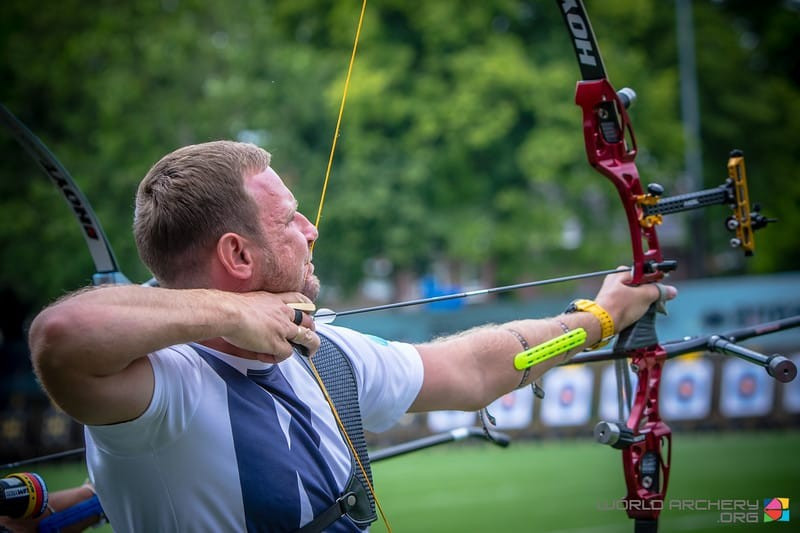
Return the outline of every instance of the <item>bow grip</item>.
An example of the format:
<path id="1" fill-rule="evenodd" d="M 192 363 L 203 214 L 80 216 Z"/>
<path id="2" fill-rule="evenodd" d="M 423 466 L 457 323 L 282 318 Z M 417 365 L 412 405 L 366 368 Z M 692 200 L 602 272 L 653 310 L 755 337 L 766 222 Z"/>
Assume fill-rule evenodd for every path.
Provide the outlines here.
<path id="1" fill-rule="evenodd" d="M 652 346 L 659 344 L 655 326 L 656 313 L 659 306 L 659 302 L 653 302 L 644 315 L 637 321 L 620 332 L 614 346 L 614 352 L 629 352 L 636 349 Z"/>

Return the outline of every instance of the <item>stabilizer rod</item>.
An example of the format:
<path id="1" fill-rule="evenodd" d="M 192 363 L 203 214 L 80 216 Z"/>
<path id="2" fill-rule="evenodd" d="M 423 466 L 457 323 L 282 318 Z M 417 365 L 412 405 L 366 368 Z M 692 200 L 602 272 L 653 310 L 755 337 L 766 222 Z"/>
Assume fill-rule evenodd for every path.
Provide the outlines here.
<path id="1" fill-rule="evenodd" d="M 751 363 L 764 367 L 769 375 L 781 382 L 790 382 L 797 376 L 796 364 L 781 354 L 765 355 L 736 344 L 740 341 L 800 326 L 800 314 L 770 322 L 729 331 L 725 333 L 672 341 L 662 344 L 669 359 L 685 354 L 704 350 L 722 353 L 739 357 Z M 626 353 L 617 352 L 612 348 L 578 354 L 569 361 L 565 365 L 614 360 L 626 358 Z"/>
<path id="2" fill-rule="evenodd" d="M 462 427 L 445 432 L 429 436 L 392 446 L 370 453 L 370 462 L 374 462 L 405 454 L 438 445 L 465 439 L 472 438 L 486 439 L 486 435 L 482 429 L 477 427 Z M 498 432 L 493 432 L 491 441 L 502 447 L 507 447 L 510 443 L 511 439 L 508 435 Z"/>

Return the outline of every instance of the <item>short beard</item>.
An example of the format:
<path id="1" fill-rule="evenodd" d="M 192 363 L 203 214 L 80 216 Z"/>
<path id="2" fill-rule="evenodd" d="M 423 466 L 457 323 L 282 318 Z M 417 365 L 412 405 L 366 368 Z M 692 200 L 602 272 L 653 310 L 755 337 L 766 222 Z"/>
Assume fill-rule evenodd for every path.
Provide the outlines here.
<path id="1" fill-rule="evenodd" d="M 316 301 L 320 291 L 320 282 L 317 276 L 313 275 L 306 278 L 302 289 L 300 292 L 307 297 L 312 301 Z"/>
<path id="2" fill-rule="evenodd" d="M 320 291 L 320 282 L 316 275 L 306 276 L 301 280 L 291 281 L 289 276 L 276 278 L 274 273 L 277 271 L 277 266 L 272 253 L 266 245 L 262 244 L 263 251 L 262 274 L 273 273 L 269 276 L 265 276 L 260 290 L 273 293 L 292 292 L 299 292 L 310 299 L 311 301 L 315 301 Z M 307 273 L 304 267 L 303 274 Z"/>

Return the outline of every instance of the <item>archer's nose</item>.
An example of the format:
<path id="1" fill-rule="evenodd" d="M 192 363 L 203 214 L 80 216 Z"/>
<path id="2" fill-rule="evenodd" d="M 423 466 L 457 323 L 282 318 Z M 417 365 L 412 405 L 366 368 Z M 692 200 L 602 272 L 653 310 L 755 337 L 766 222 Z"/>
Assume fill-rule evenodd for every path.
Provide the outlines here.
<path id="1" fill-rule="evenodd" d="M 317 229 L 315 225 L 310 222 L 308 218 L 304 215 L 300 214 L 304 222 L 303 232 L 307 239 L 310 244 L 317 240 L 319 234 Z"/>

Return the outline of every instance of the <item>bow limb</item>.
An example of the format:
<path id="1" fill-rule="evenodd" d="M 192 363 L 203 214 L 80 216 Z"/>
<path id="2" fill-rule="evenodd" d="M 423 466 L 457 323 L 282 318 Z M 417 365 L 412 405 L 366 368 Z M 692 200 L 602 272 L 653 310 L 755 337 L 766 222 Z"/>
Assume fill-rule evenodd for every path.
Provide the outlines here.
<path id="1" fill-rule="evenodd" d="M 32 132 L 4 105 L 0 103 L 0 122 L 50 179 L 67 203 L 80 226 L 95 267 L 95 273 L 92 277 L 92 285 L 113 284 L 126 284 L 130 283 L 127 277 L 120 271 L 117 260 L 110 243 L 102 227 L 89 202 L 67 170 L 41 140 Z M 83 454 L 86 448 L 77 448 L 61 452 L 0 465 L 0 469 L 4 470 L 35 463 L 44 462 L 65 457 Z M 153 279 L 148 284 L 155 284 Z"/>
<path id="2" fill-rule="evenodd" d="M 69 173 L 54 155 L 35 134 L 30 131 L 23 123 L 4 106 L 0 103 L 0 121 L 55 185 L 69 206 L 81 227 L 84 238 L 95 266 L 96 271 L 92 278 L 94 285 L 110 283 L 131 283 L 120 270 L 113 250 L 99 221 L 88 201 Z"/>

